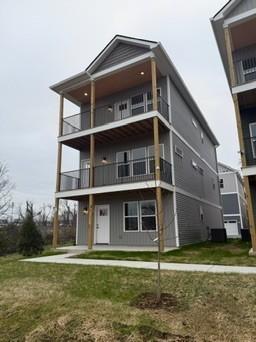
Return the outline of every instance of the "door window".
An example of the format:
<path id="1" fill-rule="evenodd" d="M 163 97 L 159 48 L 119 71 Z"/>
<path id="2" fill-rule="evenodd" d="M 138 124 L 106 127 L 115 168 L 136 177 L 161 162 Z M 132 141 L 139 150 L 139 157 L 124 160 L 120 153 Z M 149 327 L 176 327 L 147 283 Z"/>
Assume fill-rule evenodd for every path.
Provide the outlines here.
<path id="1" fill-rule="evenodd" d="M 146 156 L 146 148 L 144 147 L 140 148 L 139 148 L 132 150 L 133 162 L 133 174 L 134 176 L 138 175 L 142 175 L 147 173 Z"/>
<path id="2" fill-rule="evenodd" d="M 130 152 L 128 151 L 122 151 L 124 152 L 119 152 L 116 154 L 117 164 L 117 176 L 118 178 L 131 176 L 130 175 Z"/>
<path id="3" fill-rule="evenodd" d="M 140 114 L 145 112 L 144 99 L 144 95 L 143 93 L 132 97 L 131 100 L 131 109 L 132 115 L 135 115 Z"/>

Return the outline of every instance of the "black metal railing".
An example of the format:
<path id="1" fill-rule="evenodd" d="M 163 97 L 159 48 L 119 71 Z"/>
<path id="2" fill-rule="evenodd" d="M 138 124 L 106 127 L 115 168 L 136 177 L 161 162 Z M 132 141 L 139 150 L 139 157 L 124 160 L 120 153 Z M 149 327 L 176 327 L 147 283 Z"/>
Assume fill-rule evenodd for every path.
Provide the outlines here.
<path id="1" fill-rule="evenodd" d="M 248 138 L 245 138 L 244 141 L 244 151 L 246 163 L 246 165 L 250 166 L 251 165 L 256 165 L 256 137 L 252 137 Z"/>
<path id="2" fill-rule="evenodd" d="M 154 157 L 146 158 L 100 165 L 94 167 L 94 187 L 131 183 L 155 180 L 155 162 Z M 88 169 L 81 169 L 73 171 L 61 173 L 61 191 L 65 191 L 88 188 L 89 184 L 90 170 Z M 160 179 L 168 184 L 172 184 L 172 171 L 171 164 L 162 158 L 160 160 Z"/>
<path id="3" fill-rule="evenodd" d="M 97 106 L 95 110 L 94 127 L 98 127 L 113 122 L 121 120 L 137 115 L 145 113 L 152 111 L 152 100 L 145 101 L 143 97 L 143 101 L 134 103 L 134 100 L 130 99 L 123 101 L 121 101 L 116 104 L 110 104 L 98 107 Z M 63 118 L 62 135 L 65 135 L 89 129 L 91 127 L 90 120 L 90 111 L 85 111 L 80 113 L 70 116 Z M 158 96 L 158 111 L 169 123 L 169 105 L 162 97 Z"/>

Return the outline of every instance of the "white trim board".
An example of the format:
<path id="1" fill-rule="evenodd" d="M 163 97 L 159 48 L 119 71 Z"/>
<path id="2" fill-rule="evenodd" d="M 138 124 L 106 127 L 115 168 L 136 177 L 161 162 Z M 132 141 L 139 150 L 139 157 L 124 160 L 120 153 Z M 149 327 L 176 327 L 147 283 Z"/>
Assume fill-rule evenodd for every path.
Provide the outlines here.
<path id="1" fill-rule="evenodd" d="M 174 191 L 174 187 L 165 182 L 161 181 L 160 181 L 150 180 L 152 181 L 132 183 L 122 184 L 113 185 L 98 187 L 89 188 L 64 191 L 59 192 L 55 193 L 55 197 L 58 198 L 76 197 L 89 195 L 90 194 L 94 194 L 109 193 L 114 192 L 127 191 L 141 189 L 145 189 L 159 187 L 170 191 Z"/>
<path id="2" fill-rule="evenodd" d="M 256 81 L 254 81 L 241 85 L 236 86 L 232 88 L 232 94 L 237 94 L 243 92 L 245 92 L 251 90 L 256 89 Z"/>
<path id="3" fill-rule="evenodd" d="M 246 20 L 251 19 L 256 16 L 256 9 L 252 9 L 250 10 L 249 10 L 233 17 L 225 19 L 224 22 L 223 27 L 225 28 L 229 26 L 234 26 L 240 24 L 242 23 L 240 22 L 248 21 Z"/>
<path id="4" fill-rule="evenodd" d="M 223 214 L 223 216 L 231 217 L 234 216 L 240 217 L 240 214 Z"/>
<path id="5" fill-rule="evenodd" d="M 242 175 L 245 176 L 251 176 L 256 175 L 256 164 L 255 166 L 251 166 L 242 168 Z"/>
<path id="6" fill-rule="evenodd" d="M 188 192 L 180 188 L 176 187 L 176 192 L 188 197 L 189 197 L 196 200 L 206 204 L 210 205 L 219 209 L 222 209 L 222 207 L 216 204 L 199 197 Z"/>

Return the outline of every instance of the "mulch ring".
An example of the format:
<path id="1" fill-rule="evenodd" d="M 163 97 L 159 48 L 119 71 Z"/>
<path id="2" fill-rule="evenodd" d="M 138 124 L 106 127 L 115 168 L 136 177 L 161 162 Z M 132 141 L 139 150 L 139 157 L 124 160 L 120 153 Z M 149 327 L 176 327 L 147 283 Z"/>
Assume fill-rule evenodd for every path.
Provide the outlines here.
<path id="1" fill-rule="evenodd" d="M 130 302 L 130 305 L 137 308 L 142 309 L 164 309 L 170 311 L 177 307 L 178 307 L 178 302 L 176 298 L 172 295 L 168 293 L 161 293 L 160 301 L 157 300 L 157 298 L 156 293 L 148 292 L 144 293 L 141 293 Z"/>

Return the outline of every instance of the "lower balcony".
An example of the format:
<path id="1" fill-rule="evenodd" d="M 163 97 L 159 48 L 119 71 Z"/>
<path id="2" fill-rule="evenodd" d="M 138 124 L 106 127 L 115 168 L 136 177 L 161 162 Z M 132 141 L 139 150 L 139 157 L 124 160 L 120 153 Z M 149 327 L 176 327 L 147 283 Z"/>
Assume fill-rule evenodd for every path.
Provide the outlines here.
<path id="1" fill-rule="evenodd" d="M 255 137 L 245 138 L 244 141 L 244 150 L 245 156 L 246 166 L 252 166 L 256 165 L 256 135 Z"/>
<path id="2" fill-rule="evenodd" d="M 137 183 L 141 182 L 145 183 L 147 182 L 154 183 L 155 179 L 155 161 L 153 157 L 149 158 L 126 161 L 122 163 L 112 163 L 100 165 L 94 167 L 94 188 L 126 184 Z M 60 191 L 63 192 L 85 189 L 89 189 L 89 179 L 90 169 L 88 168 L 61 173 Z M 160 159 L 160 180 L 165 183 L 172 185 L 172 168 L 170 163 L 163 159 Z"/>

